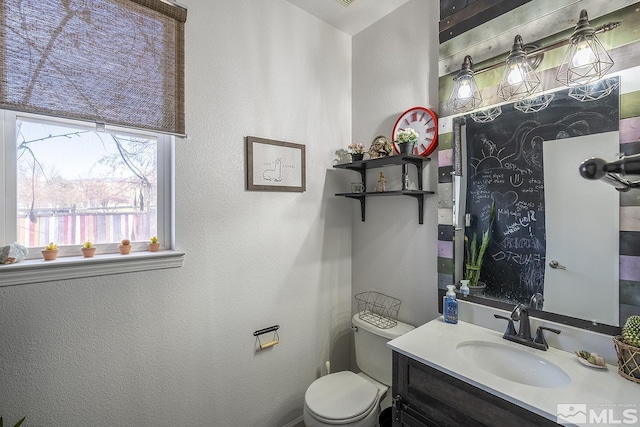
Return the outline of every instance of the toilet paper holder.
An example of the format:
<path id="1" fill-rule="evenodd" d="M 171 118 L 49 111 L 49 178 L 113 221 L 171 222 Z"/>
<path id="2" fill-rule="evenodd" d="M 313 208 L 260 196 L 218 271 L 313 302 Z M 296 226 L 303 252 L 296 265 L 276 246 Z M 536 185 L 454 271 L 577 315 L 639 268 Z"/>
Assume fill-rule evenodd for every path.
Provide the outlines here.
<path id="1" fill-rule="evenodd" d="M 279 337 L 277 331 L 279 329 L 279 325 L 275 325 L 270 327 L 258 330 L 252 334 L 256 337 L 256 341 L 258 345 L 260 350 L 266 349 L 271 347 L 279 343 Z M 263 344 L 260 339 L 260 336 L 271 332 L 273 332 L 272 340 Z"/>

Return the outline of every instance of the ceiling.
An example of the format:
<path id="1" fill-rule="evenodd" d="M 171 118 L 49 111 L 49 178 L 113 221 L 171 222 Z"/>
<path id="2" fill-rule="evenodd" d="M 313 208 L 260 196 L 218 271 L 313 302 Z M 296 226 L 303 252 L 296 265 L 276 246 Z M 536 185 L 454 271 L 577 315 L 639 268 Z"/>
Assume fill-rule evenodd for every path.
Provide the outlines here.
<path id="1" fill-rule="evenodd" d="M 361 31 L 410 0 L 287 0 L 291 3 L 333 26 L 347 34 L 352 36 Z"/>

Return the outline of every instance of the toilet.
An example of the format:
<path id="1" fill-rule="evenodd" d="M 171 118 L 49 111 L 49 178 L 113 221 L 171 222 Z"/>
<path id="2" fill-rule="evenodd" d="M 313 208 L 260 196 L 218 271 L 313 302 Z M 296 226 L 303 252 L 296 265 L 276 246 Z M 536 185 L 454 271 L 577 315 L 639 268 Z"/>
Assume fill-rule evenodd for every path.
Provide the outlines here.
<path id="1" fill-rule="evenodd" d="M 376 427 L 381 409 L 381 403 L 392 383 L 392 351 L 386 346 L 387 342 L 413 329 L 413 326 L 400 322 L 394 327 L 381 329 L 361 319 L 357 312 L 352 319 L 352 328 L 354 332 L 356 363 L 361 372 L 357 374 L 350 371 L 335 372 L 322 377 L 313 382 L 306 390 L 303 419 L 306 427 L 346 426 L 351 427 Z"/>

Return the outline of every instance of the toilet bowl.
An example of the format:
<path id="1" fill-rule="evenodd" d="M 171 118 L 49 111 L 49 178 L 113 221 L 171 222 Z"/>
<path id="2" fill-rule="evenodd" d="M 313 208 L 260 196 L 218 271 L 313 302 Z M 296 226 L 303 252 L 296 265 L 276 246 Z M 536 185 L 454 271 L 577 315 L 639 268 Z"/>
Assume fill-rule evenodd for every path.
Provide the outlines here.
<path id="1" fill-rule="evenodd" d="M 362 374 L 356 374 L 350 371 L 343 371 L 321 377 L 310 386 L 305 394 L 304 420 L 306 427 L 319 427 L 335 425 L 354 427 L 370 427 L 375 426 L 380 412 L 380 401 L 386 395 L 388 387 Z"/>
<path id="2" fill-rule="evenodd" d="M 388 341 L 409 331 L 415 327 L 400 322 L 392 328 L 382 329 L 363 321 L 357 313 L 352 320 L 354 335 L 356 362 L 362 372 L 357 374 L 350 371 L 337 372 L 322 377 L 313 382 L 306 391 L 303 418 L 306 427 L 346 426 L 351 427 L 374 427 L 378 425 L 378 418 L 382 409 L 380 404 L 391 386 L 392 364 L 392 351 L 385 346 Z"/>

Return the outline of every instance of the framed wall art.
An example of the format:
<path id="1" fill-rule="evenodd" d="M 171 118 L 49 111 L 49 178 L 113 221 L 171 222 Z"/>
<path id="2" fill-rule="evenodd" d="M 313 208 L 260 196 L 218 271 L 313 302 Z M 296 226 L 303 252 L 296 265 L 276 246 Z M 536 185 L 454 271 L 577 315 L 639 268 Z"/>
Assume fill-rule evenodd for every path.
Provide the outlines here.
<path id="1" fill-rule="evenodd" d="M 304 192 L 306 188 L 305 145 L 260 138 L 247 135 L 246 140 L 247 170 L 247 190 L 252 191 Z"/>

